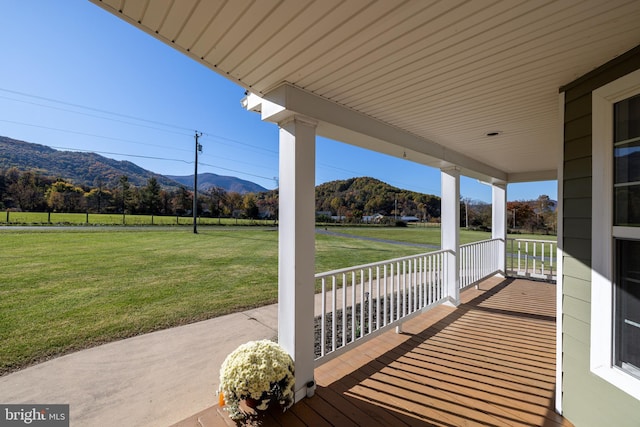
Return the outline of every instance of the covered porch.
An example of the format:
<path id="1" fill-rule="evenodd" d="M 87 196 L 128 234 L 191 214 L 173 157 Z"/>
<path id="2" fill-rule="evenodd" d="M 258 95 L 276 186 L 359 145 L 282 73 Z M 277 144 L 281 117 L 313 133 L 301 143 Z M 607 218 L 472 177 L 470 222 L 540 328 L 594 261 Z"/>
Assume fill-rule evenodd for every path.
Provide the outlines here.
<path id="1" fill-rule="evenodd" d="M 401 333 L 389 330 L 314 369 L 317 386 L 313 397 L 300 401 L 287 411 L 272 410 L 261 419 L 264 426 L 383 425 L 425 425 L 450 426 L 473 425 L 500 426 L 569 426 L 573 425 L 555 412 L 555 284 L 544 282 L 494 276 L 461 292 L 459 306 L 441 305 L 410 319 L 403 324 Z M 217 405 L 178 423 L 174 427 L 200 426 L 205 427 L 235 425 Z"/>
<path id="2" fill-rule="evenodd" d="M 563 412 L 563 402 L 571 395 L 570 418 L 579 415 L 582 379 L 591 378 L 587 362 L 568 390 L 562 362 L 588 359 L 588 332 L 575 334 L 585 341 L 575 345 L 573 331 L 589 331 L 590 233 L 592 203 L 590 86 L 565 100 L 566 85 L 619 55 L 637 55 L 639 9 L 636 1 L 469 2 L 277 1 L 245 2 L 138 2 L 130 0 L 92 0 L 98 5 L 246 89 L 241 105 L 279 127 L 279 343 L 292 355 L 296 366 L 296 406 L 270 421 L 285 424 L 326 424 L 547 425 L 565 422 L 553 412 Z M 318 361 L 314 354 L 314 239 L 314 196 L 317 135 L 441 170 L 442 259 L 427 273 L 428 293 L 423 283 L 417 299 L 423 305 L 404 319 L 400 335 L 393 332 L 395 316 L 417 300 L 408 280 L 399 280 L 398 263 L 390 274 L 396 287 L 389 295 L 392 322 L 369 322 L 368 328 L 381 328 L 354 350 L 331 343 L 329 355 Z M 571 210 L 567 222 L 558 221 L 559 246 L 555 257 L 567 260 L 564 245 L 577 248 L 575 259 L 557 263 L 558 294 L 553 285 L 521 281 L 480 281 L 508 269 L 505 202 L 509 183 L 558 179 L 558 217 Z M 460 175 L 477 179 L 493 187 L 492 258 L 483 260 L 484 249 L 466 255 L 459 238 Z M 563 275 L 576 278 L 571 291 L 577 315 L 570 327 L 563 326 L 562 304 L 554 305 L 563 298 Z M 357 300 L 364 285 L 332 279 L 344 300 Z M 598 385 L 593 390 L 603 390 L 612 399 L 599 406 L 606 417 L 619 411 L 618 391 Z M 344 308 L 341 341 L 358 342 L 353 316 L 347 331 Z M 488 272 L 479 272 L 480 289 L 469 289 L 466 275 L 490 264 Z M 306 399 L 308 383 L 315 379 L 319 386 L 314 397 Z M 565 103 L 582 100 L 574 110 L 565 110 Z"/>

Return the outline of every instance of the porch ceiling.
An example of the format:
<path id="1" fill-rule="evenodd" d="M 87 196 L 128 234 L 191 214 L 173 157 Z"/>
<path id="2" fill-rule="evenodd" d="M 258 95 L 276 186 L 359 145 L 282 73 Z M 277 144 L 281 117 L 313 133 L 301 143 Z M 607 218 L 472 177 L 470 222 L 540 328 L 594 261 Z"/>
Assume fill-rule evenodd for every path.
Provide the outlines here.
<path id="1" fill-rule="evenodd" d="M 553 177 L 558 165 L 560 130 L 558 88 L 640 43 L 640 4 L 635 0 L 464 1 L 340 0 L 244 0 L 222 1 L 198 0 L 91 0 L 97 4 L 262 97 L 285 84 L 320 98 L 340 111 L 351 111 L 410 136 L 411 144 L 401 137 L 381 147 L 351 129 L 326 129 L 327 136 L 435 166 L 444 166 L 434 157 L 421 154 L 443 146 L 453 154 L 462 154 L 462 167 L 483 176 L 514 181 Z M 495 131 L 500 133 L 490 138 L 486 133 Z M 428 149 L 416 147 L 416 141 Z"/>

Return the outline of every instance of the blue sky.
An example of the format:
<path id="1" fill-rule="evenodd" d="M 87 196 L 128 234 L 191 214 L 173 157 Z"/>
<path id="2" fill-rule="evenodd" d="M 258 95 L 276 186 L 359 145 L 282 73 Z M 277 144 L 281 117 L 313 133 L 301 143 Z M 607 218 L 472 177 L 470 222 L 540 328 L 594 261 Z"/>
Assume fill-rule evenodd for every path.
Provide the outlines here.
<path id="1" fill-rule="evenodd" d="M 84 0 L 4 0 L 0 23 L 4 35 L 0 39 L 0 135 L 63 149 L 94 151 L 117 160 L 128 160 L 155 172 L 168 175 L 189 175 L 193 173 L 194 130 L 202 132 L 203 153 L 199 156 L 199 171 L 234 176 L 255 182 L 269 189 L 275 188 L 278 174 L 278 130 L 275 124 L 261 122 L 259 115 L 245 111 L 240 105 L 243 89 L 157 40 Z M 440 174 L 438 170 L 322 138 L 317 138 L 316 183 L 359 176 L 372 176 L 397 187 L 440 196 Z M 536 199 L 542 193 L 557 198 L 556 181 L 508 185 L 508 200 Z M 491 188 L 472 179 L 462 178 L 461 196 L 490 203 Z"/>

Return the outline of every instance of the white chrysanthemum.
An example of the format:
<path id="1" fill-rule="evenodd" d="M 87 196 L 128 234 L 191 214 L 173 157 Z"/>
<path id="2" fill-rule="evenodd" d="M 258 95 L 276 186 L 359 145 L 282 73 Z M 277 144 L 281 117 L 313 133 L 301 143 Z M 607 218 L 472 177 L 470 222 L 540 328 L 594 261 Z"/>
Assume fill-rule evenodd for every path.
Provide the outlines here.
<path id="1" fill-rule="evenodd" d="M 239 401 L 250 398 L 259 402 L 257 409 L 262 410 L 266 409 L 271 401 L 276 401 L 286 409 L 293 404 L 294 388 L 294 366 L 290 355 L 276 343 L 267 340 L 249 342 L 240 346 L 226 358 L 221 367 L 219 392 L 223 393 L 224 400 L 231 417 L 235 419 L 242 418 L 243 414 L 239 410 Z"/>

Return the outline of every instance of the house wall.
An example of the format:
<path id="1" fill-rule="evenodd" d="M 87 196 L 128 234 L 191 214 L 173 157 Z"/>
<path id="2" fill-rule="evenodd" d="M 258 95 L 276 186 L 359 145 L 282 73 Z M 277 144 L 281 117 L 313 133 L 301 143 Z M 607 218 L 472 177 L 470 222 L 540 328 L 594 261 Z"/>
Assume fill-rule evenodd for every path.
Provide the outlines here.
<path id="1" fill-rule="evenodd" d="M 590 341 L 591 255 L 591 209 L 592 197 L 599 197 L 592 194 L 592 136 L 591 91 L 640 68 L 640 46 L 560 89 L 565 92 L 564 131 L 563 203 L 563 234 L 560 238 L 564 253 L 563 262 L 563 408 L 564 416 L 578 427 L 611 425 L 620 426 L 640 426 L 640 401 L 621 391 L 590 372 L 589 365 Z"/>

